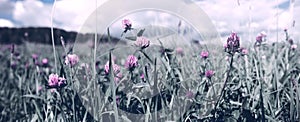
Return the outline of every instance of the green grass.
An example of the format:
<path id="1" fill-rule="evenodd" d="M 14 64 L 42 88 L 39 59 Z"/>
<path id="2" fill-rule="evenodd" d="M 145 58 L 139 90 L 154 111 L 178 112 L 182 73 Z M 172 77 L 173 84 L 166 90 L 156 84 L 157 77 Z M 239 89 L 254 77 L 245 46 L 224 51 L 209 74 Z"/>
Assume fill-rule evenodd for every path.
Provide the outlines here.
<path id="1" fill-rule="evenodd" d="M 142 50 L 130 44 L 126 45 L 98 44 L 95 58 L 99 63 L 93 72 L 94 62 L 94 50 L 86 44 L 76 44 L 72 53 L 79 55 L 81 61 L 74 67 L 70 67 L 64 64 L 64 56 L 71 45 L 67 45 L 66 51 L 60 46 L 56 46 L 57 72 L 55 70 L 55 64 L 52 47 L 47 45 L 28 44 L 16 46 L 14 54 L 7 48 L 0 52 L 1 64 L 0 75 L 1 81 L 0 88 L 0 121 L 104 121 L 125 121 L 129 120 L 136 121 L 255 121 L 299 121 L 300 114 L 299 95 L 299 80 L 300 74 L 299 49 L 292 50 L 289 44 L 284 41 L 272 44 L 265 44 L 258 47 L 246 46 L 249 52 L 247 55 L 236 54 L 231 58 L 222 48 L 210 45 L 193 46 L 192 48 L 186 45 L 176 45 L 166 46 L 171 49 L 163 54 L 159 51 L 165 48 L 158 44 Z M 161 103 L 161 111 L 150 113 L 152 103 L 146 102 L 145 114 L 131 114 L 116 108 L 121 106 L 134 107 L 134 102 L 138 103 L 146 99 L 145 94 L 154 94 L 164 90 L 169 91 L 171 96 L 171 100 L 163 99 L 157 102 Z M 52 73 L 56 73 L 67 78 L 67 85 L 54 91 L 47 87 L 48 77 Z M 115 63 L 121 67 L 122 77 L 119 84 L 114 84 L 114 77 L 111 66 L 109 75 L 104 74 L 104 66 L 107 61 L 111 62 L 115 56 Z M 126 59 L 131 53 L 139 58 L 139 65 L 131 72 L 124 67 Z M 39 62 L 44 58 L 48 58 L 50 67 L 46 67 L 35 65 L 31 57 L 33 53 L 39 54 Z M 150 84 L 151 90 L 135 88 L 137 82 L 141 81 L 140 74 L 145 74 L 145 82 Z M 180 56 L 173 50 L 177 47 L 183 47 L 185 56 Z M 203 59 L 200 55 L 200 51 L 209 51 L 209 58 Z M 206 70 L 213 70 L 214 74 L 212 78 L 205 77 Z M 185 92 L 192 91 L 194 95 L 192 99 L 186 98 Z M 88 68 L 80 67 L 81 63 L 89 64 Z M 127 93 L 127 97 L 121 96 L 120 91 Z M 16 62 L 16 67 L 11 67 L 11 62 Z M 20 53 L 19 57 L 14 55 L 15 51 Z M 121 97 L 117 102 L 116 97 Z M 37 90 L 41 86 L 43 90 Z M 116 94 L 112 91 L 116 90 Z"/>

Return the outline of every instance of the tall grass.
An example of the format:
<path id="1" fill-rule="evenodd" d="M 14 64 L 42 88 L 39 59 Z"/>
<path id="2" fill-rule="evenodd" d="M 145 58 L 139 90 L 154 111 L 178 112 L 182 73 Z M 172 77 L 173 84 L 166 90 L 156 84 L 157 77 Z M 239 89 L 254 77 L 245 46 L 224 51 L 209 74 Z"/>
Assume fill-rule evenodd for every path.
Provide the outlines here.
<path id="1" fill-rule="evenodd" d="M 14 48 L 1 45 L 0 57 L 1 61 L 0 108 L 0 121 L 121 121 L 201 121 L 274 121 L 285 121 L 290 122 L 299 121 L 300 113 L 299 95 L 300 91 L 299 87 L 300 75 L 299 49 L 291 47 L 288 34 L 287 39 L 273 43 L 263 43 L 258 46 L 242 45 L 248 52 L 244 54 L 240 51 L 229 53 L 224 51 L 223 47 L 209 44 L 205 45 L 193 45 L 193 49 L 187 45 L 159 43 L 162 39 L 151 39 L 158 44 L 152 44 L 148 47 L 136 47 L 133 42 L 126 45 L 117 45 L 109 42 L 99 44 L 97 34 L 97 27 L 95 31 L 94 47 L 89 47 L 85 44 L 77 44 L 79 50 L 73 49 L 73 44 L 68 44 L 62 41 L 62 46 L 55 47 L 52 27 L 52 47 L 47 45 L 39 45 L 27 43 L 23 45 L 14 46 Z M 67 79 L 66 85 L 59 87 L 51 87 L 48 82 L 51 73 L 55 73 Z M 77 54 L 80 58 L 80 62 L 76 65 L 72 66 L 65 64 L 65 59 L 68 54 Z M 129 54 L 138 57 L 138 66 L 131 69 L 124 65 Z M 209 51 L 209 56 L 204 58 L 201 54 L 202 51 Z M 119 65 L 121 71 L 115 73 L 115 64 Z M 143 31 L 137 29 L 136 36 L 142 36 Z M 38 59 L 30 56 L 34 53 L 39 53 Z M 48 58 L 48 63 L 41 63 L 42 58 Z M 177 42 L 179 38 L 168 38 L 172 42 Z M 108 28 L 107 34 L 110 41 L 110 32 Z M 177 51 L 178 47 L 183 48 L 182 52 Z M 105 69 L 107 61 L 109 69 Z M 209 75 L 206 71 L 214 71 Z M 52 10 L 52 18 L 54 11 L 55 4 Z M 117 75 L 121 72 L 122 76 Z"/>
<path id="2" fill-rule="evenodd" d="M 30 44 L 16 46 L 13 53 L 7 48 L 1 52 L 2 67 L 1 72 L 1 121 L 29 121 L 33 120 L 46 121 L 90 121 L 94 120 L 103 121 L 124 121 L 128 120 L 143 121 L 173 121 L 177 120 L 184 121 L 273 121 L 295 121 L 299 119 L 299 54 L 299 49 L 291 49 L 291 45 L 283 41 L 278 43 L 268 44 L 264 44 L 258 47 L 248 46 L 249 53 L 245 55 L 237 54 L 230 56 L 220 48 L 214 50 L 208 47 L 207 49 L 199 48 L 196 51 L 184 46 L 184 55 L 177 54 L 172 48 L 168 49 L 161 46 L 151 46 L 140 53 L 134 53 L 138 48 L 130 46 L 125 46 L 111 50 L 115 46 L 108 44 L 102 44 L 96 49 L 103 54 L 96 57 L 97 66 L 93 60 L 94 56 L 83 55 L 76 51 L 71 53 L 78 53 L 80 58 L 80 62 L 89 64 L 91 67 L 83 67 L 79 64 L 74 67 L 70 67 L 64 64 L 64 59 L 62 54 L 65 54 L 65 49 L 73 47 L 67 43 L 65 48 L 60 46 L 56 47 L 58 54 L 58 73 L 53 66 L 55 62 L 51 53 L 40 53 L 39 57 L 36 61 L 40 62 L 42 58 L 48 57 L 49 62 L 49 66 L 45 66 L 36 64 L 30 55 L 33 53 L 39 53 L 35 50 L 31 50 L 33 46 L 46 51 L 51 52 L 51 47 L 49 46 Z M 142 80 L 138 77 L 141 73 L 145 74 L 145 81 L 162 92 L 160 102 L 154 104 L 159 111 L 153 113 L 151 103 L 145 103 L 145 114 L 138 114 L 134 116 L 129 112 L 134 110 L 136 104 L 142 103 L 147 99 L 139 95 L 148 90 L 144 89 L 139 92 L 134 92 L 137 86 L 134 82 Z M 104 64 L 108 61 L 112 62 L 113 57 L 118 58 L 114 63 L 120 65 L 123 75 L 118 84 L 115 84 L 114 75 L 107 76 L 104 74 Z M 57 73 L 61 76 L 65 76 L 68 83 L 65 87 L 53 89 L 47 85 L 48 75 L 52 73 Z M 139 66 L 133 71 L 133 76 L 122 66 L 128 54 L 133 54 L 139 57 Z M 210 56 L 206 59 L 201 58 L 200 52 L 208 49 Z M 203 74 L 207 70 L 212 70 L 215 72 L 210 80 Z M 184 95 L 188 90 L 193 92 L 193 97 L 191 99 Z M 122 89 L 130 91 L 125 92 L 128 96 L 120 94 Z M 90 54 L 94 54 L 95 49 L 91 48 Z M 114 67 L 110 66 L 111 75 Z M 96 75 L 92 73 L 93 69 L 96 70 Z M 86 48 L 88 45 L 80 45 Z M 133 93 L 130 98 L 129 92 Z M 126 108 L 127 112 L 123 112 Z M 180 108 L 184 110 L 177 110 Z"/>

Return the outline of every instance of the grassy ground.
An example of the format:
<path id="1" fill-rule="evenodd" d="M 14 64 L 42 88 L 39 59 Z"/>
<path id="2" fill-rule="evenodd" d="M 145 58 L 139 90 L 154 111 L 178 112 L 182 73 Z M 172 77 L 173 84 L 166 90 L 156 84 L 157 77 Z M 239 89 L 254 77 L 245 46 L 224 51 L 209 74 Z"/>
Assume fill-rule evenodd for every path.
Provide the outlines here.
<path id="1" fill-rule="evenodd" d="M 13 51 L 10 45 L 2 45 L 0 54 L 1 62 L 0 76 L 1 80 L 0 88 L 0 121 L 118 121 L 236 121 L 288 121 L 292 122 L 299 121 L 300 113 L 299 97 L 300 93 L 299 80 L 300 74 L 299 49 L 292 49 L 290 44 L 284 41 L 271 44 L 266 43 L 256 47 L 250 46 L 243 46 L 249 51 L 245 54 L 240 52 L 230 55 L 221 46 L 199 45 L 188 46 L 180 45 L 164 46 L 156 44 L 141 50 L 139 47 L 129 45 L 99 44 L 94 58 L 94 49 L 86 44 L 77 44 L 73 49 L 71 44 L 67 44 L 65 49 L 61 46 L 56 46 L 57 62 L 54 61 L 52 46 L 45 45 L 29 44 L 14 46 Z M 60 76 L 66 78 L 66 86 L 53 88 L 48 85 L 48 76 L 52 73 L 56 73 Z M 70 53 L 77 54 L 80 60 L 78 64 L 74 66 L 65 65 L 63 57 Z M 138 59 L 138 66 L 130 70 L 124 66 L 128 55 L 135 55 Z M 119 65 L 121 75 L 118 80 L 112 70 L 114 66 L 109 66 L 110 73 L 105 73 L 104 65 L 109 62 Z M 146 88 L 139 88 L 140 83 L 150 84 L 150 90 Z M 209 51 L 207 59 L 201 55 L 201 51 Z M 42 63 L 42 58 L 48 58 L 48 63 Z M 38 54 L 37 60 L 32 58 L 32 54 Z M 134 114 L 135 109 L 144 110 Z M 210 77 L 207 73 L 209 70 L 213 71 Z M 184 49 L 182 51 L 178 50 L 178 46 Z M 153 99 L 157 100 L 155 104 Z M 114 50 L 110 51 L 114 46 Z"/>

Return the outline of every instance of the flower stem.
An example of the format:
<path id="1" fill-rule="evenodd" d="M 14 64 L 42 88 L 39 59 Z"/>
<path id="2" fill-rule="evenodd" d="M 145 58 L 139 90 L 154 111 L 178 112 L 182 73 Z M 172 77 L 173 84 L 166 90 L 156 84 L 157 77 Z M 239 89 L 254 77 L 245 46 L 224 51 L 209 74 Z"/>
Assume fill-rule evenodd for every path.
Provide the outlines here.
<path id="1" fill-rule="evenodd" d="M 112 89 L 111 87 L 111 90 L 113 98 L 113 106 L 114 112 L 115 122 L 119 122 L 119 118 L 117 106 L 116 101 L 116 88 L 114 79 L 114 75 L 112 61 L 111 51 L 110 50 L 109 57 L 109 77 Z M 108 39 L 110 42 L 110 36 L 109 29 L 107 30 L 108 32 Z"/>
<path id="2" fill-rule="evenodd" d="M 51 16 L 51 36 L 52 40 L 53 54 L 55 62 L 54 65 L 55 63 L 55 72 L 59 71 L 57 69 L 57 60 L 56 56 L 55 43 L 54 37 L 53 26 L 53 16 L 55 9 L 56 4 L 56 0 L 54 0 L 52 11 Z"/>
<path id="3" fill-rule="evenodd" d="M 233 66 L 232 67 L 233 63 L 233 58 L 234 54 L 230 54 L 231 59 L 230 60 L 230 65 L 226 75 L 226 80 L 225 78 L 224 84 L 221 90 L 221 93 L 218 99 L 217 100 L 217 101 L 214 107 L 214 109 L 215 111 L 219 103 L 221 98 L 223 95 L 225 91 L 225 88 L 229 80 L 229 76 L 230 72 L 231 71 Z"/>

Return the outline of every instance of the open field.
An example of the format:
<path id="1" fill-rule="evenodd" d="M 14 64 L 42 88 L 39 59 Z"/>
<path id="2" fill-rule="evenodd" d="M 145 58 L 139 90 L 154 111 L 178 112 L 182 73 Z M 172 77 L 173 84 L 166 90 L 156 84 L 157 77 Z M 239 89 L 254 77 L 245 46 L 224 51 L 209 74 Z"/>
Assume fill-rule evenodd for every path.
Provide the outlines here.
<path id="1" fill-rule="evenodd" d="M 155 45 L 147 43 L 148 39 L 141 41 L 142 33 L 137 36 L 136 41 L 127 45 L 114 45 L 106 43 L 97 44 L 97 51 L 92 44 L 75 44 L 74 49 L 72 44 L 63 44 L 55 47 L 55 54 L 51 46 L 29 43 L 22 45 L 1 45 L 0 57 L 1 61 L 0 108 L 0 121 L 119 121 L 223 121 L 243 121 L 247 122 L 260 121 L 271 121 L 276 122 L 280 121 L 291 122 L 300 121 L 300 106 L 299 101 L 300 89 L 299 85 L 300 71 L 299 49 L 295 43 L 291 42 L 289 38 L 272 44 L 256 39 L 258 43 L 246 46 L 240 45 L 235 45 L 237 41 L 244 41 L 238 39 L 236 34 L 232 33 L 227 40 L 223 40 L 227 47 L 196 44 L 191 46 L 185 45 L 172 45 L 168 47 L 159 44 Z"/>

